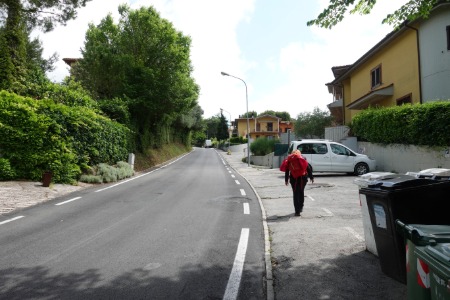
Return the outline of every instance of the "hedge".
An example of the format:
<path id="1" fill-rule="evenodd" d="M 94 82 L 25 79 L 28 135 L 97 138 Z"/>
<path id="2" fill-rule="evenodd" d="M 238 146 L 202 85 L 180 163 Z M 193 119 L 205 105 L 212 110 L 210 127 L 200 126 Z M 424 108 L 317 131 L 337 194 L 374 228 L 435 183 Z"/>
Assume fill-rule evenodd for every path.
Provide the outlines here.
<path id="1" fill-rule="evenodd" d="M 450 146 L 450 101 L 440 101 L 422 104 L 406 105 L 383 108 L 370 108 L 362 111 L 355 116 L 349 126 L 353 135 L 363 140 L 375 143 L 387 144 L 391 143 L 421 145 L 432 146 Z"/>
<path id="2" fill-rule="evenodd" d="M 70 183 L 78 179 L 82 171 L 90 165 L 95 165 L 99 163 L 109 163 L 113 164 L 127 158 L 130 131 L 124 126 L 98 114 L 90 108 L 81 106 L 66 106 L 49 99 L 36 100 L 0 90 L 0 153 L 3 159 L 7 160 L 11 169 L 10 174 L 14 174 L 16 178 L 36 180 L 40 180 L 43 172 L 48 171 L 53 172 L 53 182 Z"/>

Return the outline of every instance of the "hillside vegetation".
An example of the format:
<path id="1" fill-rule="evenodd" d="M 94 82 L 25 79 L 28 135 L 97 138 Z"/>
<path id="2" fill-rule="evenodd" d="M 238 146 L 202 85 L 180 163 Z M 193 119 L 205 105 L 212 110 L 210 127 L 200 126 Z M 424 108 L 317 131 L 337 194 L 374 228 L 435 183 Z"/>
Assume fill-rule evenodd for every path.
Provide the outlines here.
<path id="1" fill-rule="evenodd" d="M 109 14 L 97 25 L 91 24 L 87 31 L 81 58 L 72 66 L 71 76 L 60 83 L 51 83 L 44 73 L 51 70 L 55 56 L 47 60 L 41 57 L 43 50 L 39 41 L 30 39 L 30 28 L 25 25 L 28 15 L 18 14 L 25 2 L 16 1 L 16 6 L 6 6 L 6 23 L 0 23 L 0 68 L 8 71 L 0 73 L 0 180 L 23 179 L 40 180 L 44 172 L 52 172 L 54 182 L 73 183 L 80 179 L 82 174 L 92 175 L 93 170 L 107 169 L 104 164 L 123 166 L 122 162 L 127 160 L 129 153 L 136 153 L 136 169 L 145 169 L 189 150 L 194 136 L 203 131 L 202 110 L 197 103 L 199 88 L 191 75 L 192 69 L 190 58 L 190 38 L 178 31 L 152 7 L 144 7 L 134 10 L 125 5 L 118 6 L 120 17 L 117 24 Z"/>

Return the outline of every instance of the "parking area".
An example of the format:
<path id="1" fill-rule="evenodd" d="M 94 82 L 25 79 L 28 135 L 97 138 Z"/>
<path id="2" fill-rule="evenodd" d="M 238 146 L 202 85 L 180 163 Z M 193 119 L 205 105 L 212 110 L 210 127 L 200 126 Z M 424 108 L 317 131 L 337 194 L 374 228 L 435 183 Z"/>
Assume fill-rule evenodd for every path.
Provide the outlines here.
<path id="1" fill-rule="evenodd" d="M 379 258 L 366 250 L 358 186 L 353 183 L 356 176 L 320 173 L 315 174 L 315 184 L 308 183 L 305 192 L 305 205 L 301 217 L 295 217 L 290 186 L 284 186 L 284 174 L 277 169 L 249 167 L 231 155 L 225 157 L 235 169 L 249 181 L 260 196 L 266 212 L 271 244 L 275 299 L 406 299 L 406 286 L 385 275 L 381 270 Z"/>

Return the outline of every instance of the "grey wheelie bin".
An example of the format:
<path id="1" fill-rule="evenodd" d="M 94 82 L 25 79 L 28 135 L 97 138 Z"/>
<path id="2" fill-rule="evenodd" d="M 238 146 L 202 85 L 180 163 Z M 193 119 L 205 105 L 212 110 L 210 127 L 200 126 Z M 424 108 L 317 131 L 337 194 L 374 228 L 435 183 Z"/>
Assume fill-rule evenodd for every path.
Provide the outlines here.
<path id="1" fill-rule="evenodd" d="M 446 225 L 450 223 L 448 208 L 450 201 L 447 199 L 450 194 L 450 180 L 435 180 L 427 178 L 417 178 L 413 176 L 397 174 L 391 177 L 378 180 L 373 182 L 366 187 L 360 189 L 360 193 L 366 196 L 370 216 L 374 233 L 375 241 L 382 271 L 388 276 L 398 281 L 406 284 L 406 263 L 405 244 L 404 239 L 396 229 L 395 221 L 398 219 L 407 224 L 417 224 Z"/>
<path id="2" fill-rule="evenodd" d="M 372 225 L 368 208 L 367 203 L 366 196 L 362 194 L 359 194 L 360 203 L 362 216 L 363 225 L 366 250 L 367 250 L 376 256 L 378 256 L 375 241 Z M 374 181 L 391 177 L 396 173 L 386 172 L 371 172 L 359 176 L 354 180 L 354 184 L 358 185 L 359 189 L 366 187 Z"/>

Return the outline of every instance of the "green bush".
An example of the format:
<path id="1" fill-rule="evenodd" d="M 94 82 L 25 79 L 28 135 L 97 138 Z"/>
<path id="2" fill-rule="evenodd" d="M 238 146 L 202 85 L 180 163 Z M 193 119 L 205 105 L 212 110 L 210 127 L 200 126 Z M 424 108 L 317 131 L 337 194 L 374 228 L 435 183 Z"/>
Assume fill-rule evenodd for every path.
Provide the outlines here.
<path id="1" fill-rule="evenodd" d="M 246 139 L 241 136 L 239 137 L 231 137 L 229 140 L 231 145 L 241 144 L 245 144 L 247 143 L 247 139 Z"/>
<path id="2" fill-rule="evenodd" d="M 132 166 L 126 162 L 120 161 L 117 164 L 117 170 L 118 180 L 125 179 L 123 178 L 128 178 L 134 175 L 134 172 Z"/>
<path id="3" fill-rule="evenodd" d="M 251 143 L 250 148 L 251 152 L 255 155 L 258 156 L 263 156 L 268 154 L 272 152 L 274 152 L 275 144 L 280 142 L 279 141 L 278 139 L 270 139 L 266 138 L 262 137 L 264 138 L 258 138 L 253 142 Z"/>
<path id="4" fill-rule="evenodd" d="M 387 144 L 392 143 L 420 145 L 435 146 L 446 146 L 450 145 L 450 101 L 444 101 L 413 105 L 406 105 L 383 108 L 372 108 L 359 112 L 353 119 L 350 125 L 352 134 L 362 139 L 370 142 Z"/>
<path id="5" fill-rule="evenodd" d="M 126 162 L 121 161 L 116 164 L 118 165 L 113 166 L 103 163 L 101 163 L 87 171 L 90 174 L 85 174 L 80 177 L 80 181 L 88 183 L 100 183 L 105 182 L 103 183 L 115 182 L 122 179 L 126 178 L 131 177 L 134 173 L 132 166 Z"/>
<path id="6" fill-rule="evenodd" d="M 103 181 L 102 177 L 98 175 L 89 175 L 83 174 L 82 176 L 81 174 L 80 180 L 81 182 L 90 183 L 102 183 Z"/>
<path id="7" fill-rule="evenodd" d="M 89 165 L 94 165 L 100 163 L 112 163 L 122 160 L 127 157 L 130 131 L 124 126 L 98 114 L 90 108 L 82 106 L 71 107 L 48 100 L 36 100 L 0 90 L 0 147 L 3 157 L 8 159 L 18 178 L 40 180 L 44 171 L 52 171 L 54 182 L 73 183 Z"/>
<path id="8" fill-rule="evenodd" d="M 15 179 L 16 175 L 15 171 L 12 168 L 8 159 L 2 158 L 0 158 L 0 180 L 8 180 Z"/>

